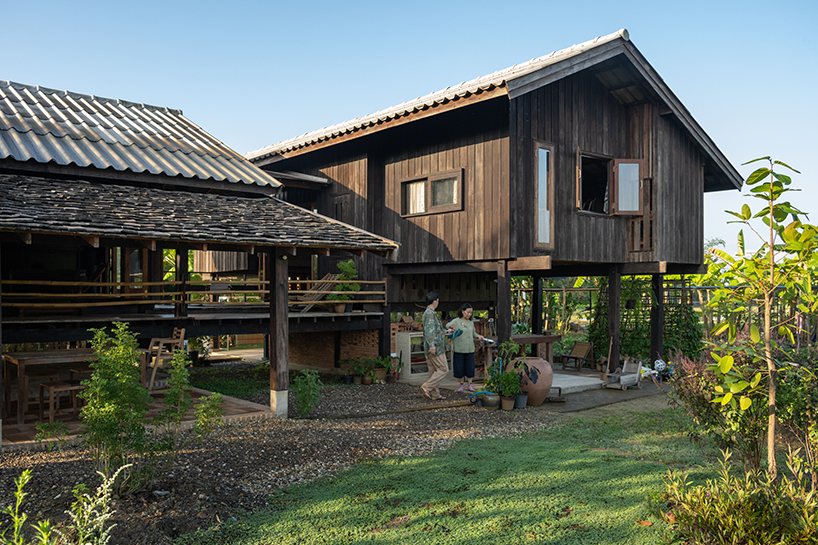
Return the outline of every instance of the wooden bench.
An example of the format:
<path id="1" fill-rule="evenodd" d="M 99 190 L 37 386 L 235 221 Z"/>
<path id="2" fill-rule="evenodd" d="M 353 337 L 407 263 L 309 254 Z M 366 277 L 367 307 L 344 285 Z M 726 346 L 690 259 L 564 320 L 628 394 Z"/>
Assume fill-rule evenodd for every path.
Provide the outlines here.
<path id="1" fill-rule="evenodd" d="M 72 411 L 78 413 L 79 410 L 76 393 L 87 388 L 78 381 L 52 381 L 48 382 L 40 383 L 39 402 L 39 421 L 43 423 L 44 417 L 45 394 L 48 394 L 48 410 L 49 422 L 53 423 L 56 412 L 59 408 L 59 394 L 66 391 L 70 394 L 72 405 Z M 55 396 L 57 406 L 55 407 Z"/>

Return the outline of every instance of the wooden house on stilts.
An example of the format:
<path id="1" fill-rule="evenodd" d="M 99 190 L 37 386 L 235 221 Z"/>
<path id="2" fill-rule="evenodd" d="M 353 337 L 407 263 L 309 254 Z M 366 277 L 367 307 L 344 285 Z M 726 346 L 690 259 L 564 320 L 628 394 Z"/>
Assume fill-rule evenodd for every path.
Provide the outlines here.
<path id="1" fill-rule="evenodd" d="M 607 276 L 609 280 L 609 330 L 612 341 L 612 362 L 619 359 L 619 294 L 622 275 L 653 275 L 655 290 L 661 290 L 661 275 L 699 272 L 703 262 L 703 193 L 741 188 L 740 175 L 631 41 L 626 30 L 622 30 L 359 118 L 253 151 L 247 159 L 283 181 L 282 198 L 401 243 L 400 258 L 391 263 L 371 254 L 358 260 L 366 278 L 387 278 L 388 311 L 416 310 L 428 290 L 440 293 L 442 310 L 454 310 L 464 300 L 478 309 L 492 308 L 497 317 L 498 337 L 507 338 L 511 332 L 511 276 L 526 275 L 537 279 L 564 276 Z M 652 312 L 652 354 L 662 353 L 662 308 L 658 305 Z M 541 296 L 535 301 L 533 331 L 541 331 Z M 330 271 L 334 263 L 326 259 L 321 267 Z"/>

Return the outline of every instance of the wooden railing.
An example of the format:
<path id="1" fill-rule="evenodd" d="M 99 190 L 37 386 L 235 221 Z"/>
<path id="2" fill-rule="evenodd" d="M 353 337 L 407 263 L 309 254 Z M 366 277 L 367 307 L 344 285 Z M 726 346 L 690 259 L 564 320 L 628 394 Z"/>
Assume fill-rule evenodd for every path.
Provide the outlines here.
<path id="1" fill-rule="evenodd" d="M 23 315 L 35 313 L 71 313 L 86 308 L 128 306 L 174 306 L 176 315 L 185 315 L 189 306 L 226 307 L 257 306 L 269 304 L 269 282 L 254 280 L 165 281 L 161 282 L 90 282 L 23 280 L 7 280 L 2 283 L 2 307 L 15 308 Z M 328 305 L 349 303 L 386 304 L 386 292 L 385 281 L 355 281 L 363 289 L 353 292 L 336 290 L 336 285 L 349 281 L 326 280 L 293 280 L 289 282 L 289 308 L 305 304 L 318 305 L 325 310 Z M 345 301 L 325 300 L 330 294 L 345 294 L 352 298 Z"/>

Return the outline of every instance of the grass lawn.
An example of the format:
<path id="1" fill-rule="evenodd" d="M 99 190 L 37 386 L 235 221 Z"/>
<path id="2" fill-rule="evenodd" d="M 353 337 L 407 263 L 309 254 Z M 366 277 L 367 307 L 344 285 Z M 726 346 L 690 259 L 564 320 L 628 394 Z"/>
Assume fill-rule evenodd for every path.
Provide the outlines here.
<path id="1" fill-rule="evenodd" d="M 272 497 L 270 510 L 235 522 L 230 521 L 179 540 L 185 545 L 363 543 L 396 544 L 420 543 L 441 544 L 637 544 L 654 545 L 660 542 L 661 524 L 649 514 L 645 499 L 651 490 L 660 490 L 668 468 L 689 470 L 693 482 L 713 477 L 717 450 L 692 444 L 666 408 L 646 412 L 606 407 L 563 417 L 564 423 L 534 435 L 511 439 L 467 440 L 448 450 L 420 457 L 368 460 L 334 477 L 279 491 Z"/>

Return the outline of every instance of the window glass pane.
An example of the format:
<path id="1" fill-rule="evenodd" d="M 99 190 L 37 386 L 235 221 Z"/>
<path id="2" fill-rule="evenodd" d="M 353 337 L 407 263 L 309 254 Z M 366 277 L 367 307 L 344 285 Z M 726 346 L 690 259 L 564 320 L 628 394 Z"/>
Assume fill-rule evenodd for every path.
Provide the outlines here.
<path id="1" fill-rule="evenodd" d="M 404 184 L 406 194 L 405 195 L 405 206 L 406 214 L 415 214 L 425 212 L 425 181 L 418 181 Z"/>
<path id="2" fill-rule="evenodd" d="M 548 205 L 548 184 L 550 175 L 549 170 L 549 164 L 550 150 L 540 148 L 538 151 L 538 243 L 550 243 L 550 211 Z"/>
<path id="3" fill-rule="evenodd" d="M 618 163 L 618 209 L 620 212 L 639 211 L 639 198 L 640 176 L 638 163 Z"/>
<path id="4" fill-rule="evenodd" d="M 457 177 L 453 177 L 433 181 L 431 190 L 432 192 L 432 199 L 431 206 L 434 207 L 445 205 L 457 204 L 458 195 L 457 194 Z"/>

